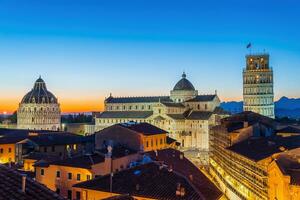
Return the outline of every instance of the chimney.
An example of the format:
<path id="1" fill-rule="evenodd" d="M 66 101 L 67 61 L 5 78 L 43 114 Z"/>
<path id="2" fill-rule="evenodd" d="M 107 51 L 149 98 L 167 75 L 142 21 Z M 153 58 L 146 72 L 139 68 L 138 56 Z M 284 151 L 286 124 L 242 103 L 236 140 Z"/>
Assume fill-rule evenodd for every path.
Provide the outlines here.
<path id="1" fill-rule="evenodd" d="M 26 191 L 26 174 L 22 174 L 22 192 L 25 193 Z"/>
<path id="2" fill-rule="evenodd" d="M 184 156 L 184 154 L 182 153 L 180 153 L 180 160 L 183 160 Z"/>
<path id="3" fill-rule="evenodd" d="M 243 122 L 243 127 L 246 128 L 249 126 L 248 122 L 246 121 Z"/>

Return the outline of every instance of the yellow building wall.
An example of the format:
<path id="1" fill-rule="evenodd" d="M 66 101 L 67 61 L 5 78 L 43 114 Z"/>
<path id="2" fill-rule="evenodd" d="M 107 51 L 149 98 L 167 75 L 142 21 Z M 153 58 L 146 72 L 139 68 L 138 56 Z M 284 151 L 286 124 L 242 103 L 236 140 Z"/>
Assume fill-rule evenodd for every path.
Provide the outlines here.
<path id="1" fill-rule="evenodd" d="M 24 159 L 23 162 L 23 170 L 26 171 L 32 171 L 32 173 L 35 169 L 33 165 L 35 164 L 36 160 L 28 159 Z"/>
<path id="2" fill-rule="evenodd" d="M 0 164 L 2 164 L 10 162 L 15 162 L 15 144 L 0 144 Z"/>
<path id="3" fill-rule="evenodd" d="M 269 199 L 284 200 L 299 200 L 300 198 L 300 186 L 292 185 L 290 183 L 290 176 L 284 175 L 281 171 L 276 162 L 273 162 L 268 169 L 269 175 L 268 184 L 269 182 L 269 189 L 268 193 L 269 195 Z"/>
<path id="4" fill-rule="evenodd" d="M 68 193 L 68 190 L 72 190 L 72 186 L 77 183 L 88 180 L 87 179 L 87 175 L 89 175 L 92 180 L 92 175 L 93 175 L 91 171 L 87 169 L 70 167 L 62 166 L 50 165 L 48 168 L 36 167 L 36 180 L 41 183 L 45 185 L 50 189 L 54 191 L 55 191 L 60 188 L 60 193 L 61 195 L 66 197 Z M 72 178 L 70 181 L 68 178 L 68 173 L 72 173 Z M 60 171 L 60 176 L 58 179 L 56 175 L 57 171 Z M 77 180 L 77 174 L 80 174 L 80 181 Z M 41 170 L 44 169 L 44 175 L 41 175 Z"/>
<path id="5" fill-rule="evenodd" d="M 142 140 L 145 152 L 150 151 L 162 149 L 166 148 L 167 144 L 166 143 L 166 134 L 160 134 L 158 135 L 142 136 Z"/>

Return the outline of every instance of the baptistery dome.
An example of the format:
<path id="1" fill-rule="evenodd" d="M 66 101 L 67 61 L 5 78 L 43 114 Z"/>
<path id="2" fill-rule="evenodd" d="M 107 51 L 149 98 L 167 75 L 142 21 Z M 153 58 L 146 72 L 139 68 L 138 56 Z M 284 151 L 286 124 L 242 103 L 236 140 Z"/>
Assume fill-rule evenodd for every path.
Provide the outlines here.
<path id="1" fill-rule="evenodd" d="M 46 84 L 43 79 L 40 77 L 35 81 L 33 89 L 25 95 L 20 102 L 17 114 L 18 128 L 22 129 L 41 130 L 60 130 L 61 116 L 60 106 L 57 99 L 51 92 L 47 90 Z"/>
<path id="2" fill-rule="evenodd" d="M 38 103 L 36 104 L 45 103 L 57 103 L 57 99 L 51 92 L 47 90 L 46 85 L 44 81 L 40 76 L 36 81 L 32 90 L 25 95 L 22 100 L 21 103 Z"/>

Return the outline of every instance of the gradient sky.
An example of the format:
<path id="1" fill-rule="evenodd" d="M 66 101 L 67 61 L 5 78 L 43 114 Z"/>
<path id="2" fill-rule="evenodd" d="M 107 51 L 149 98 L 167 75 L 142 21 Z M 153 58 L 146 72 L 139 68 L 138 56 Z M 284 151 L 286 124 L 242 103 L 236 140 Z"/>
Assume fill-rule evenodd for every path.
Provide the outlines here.
<path id="1" fill-rule="evenodd" d="M 32 87 L 39 74 L 46 81 L 48 89 L 59 98 L 63 112 L 71 112 L 99 110 L 103 109 L 103 99 L 111 93 L 115 96 L 167 95 L 179 79 L 183 71 L 187 72 L 187 77 L 202 94 L 212 93 L 216 90 L 223 101 L 242 100 L 242 69 L 245 63 L 245 56 L 248 52 L 245 47 L 248 42 L 253 42 L 253 52 L 261 52 L 265 49 L 269 53 L 275 77 L 275 96 L 300 97 L 300 1 L 296 0 L 242 0 L 211 0 L 207 1 L 193 0 L 107 0 L 83 1 L 68 0 L 40 0 L 30 1 L 0 0 L 0 113 L 15 111 L 21 99 Z"/>

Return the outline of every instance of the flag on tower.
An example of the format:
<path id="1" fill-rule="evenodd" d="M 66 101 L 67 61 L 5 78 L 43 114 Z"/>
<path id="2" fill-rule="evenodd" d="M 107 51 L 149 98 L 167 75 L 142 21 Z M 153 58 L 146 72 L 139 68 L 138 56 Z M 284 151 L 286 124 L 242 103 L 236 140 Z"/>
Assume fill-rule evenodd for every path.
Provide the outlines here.
<path id="1" fill-rule="evenodd" d="M 251 48 L 252 44 L 250 43 L 248 43 L 246 47 L 247 49 L 250 48 Z"/>

